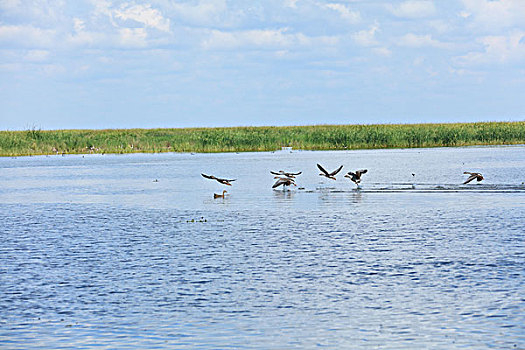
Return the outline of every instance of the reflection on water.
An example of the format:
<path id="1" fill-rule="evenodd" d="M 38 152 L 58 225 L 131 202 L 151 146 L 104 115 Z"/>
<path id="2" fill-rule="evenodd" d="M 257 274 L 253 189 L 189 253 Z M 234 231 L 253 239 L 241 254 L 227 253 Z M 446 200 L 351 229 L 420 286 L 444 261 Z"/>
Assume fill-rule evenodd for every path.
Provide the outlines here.
<path id="1" fill-rule="evenodd" d="M 485 147 L 479 148 L 444 149 L 196 155 L 164 154 L 160 155 L 43 157 L 0 159 L 0 216 L 2 240 L 0 247 L 0 348 L 312 348 L 443 348 L 524 348 L 525 305 L 523 220 L 525 216 L 524 147 Z M 360 188 L 341 176 L 336 182 L 320 178 L 315 164 L 320 160 L 330 168 L 368 168 Z M 288 191 L 270 189 L 274 179 L 269 170 L 304 171 L 297 179 L 298 186 Z M 223 189 L 219 184 L 199 177 L 202 172 L 238 179 L 223 198 L 212 198 Z M 481 171 L 486 179 L 481 183 L 462 185 L 464 171 Z"/>
<path id="2" fill-rule="evenodd" d="M 289 190 L 273 190 L 273 192 L 275 199 L 280 200 L 286 199 L 288 200 L 292 199 L 295 193 L 295 191 Z"/>
<path id="3" fill-rule="evenodd" d="M 353 203 L 360 203 L 362 200 L 363 195 L 361 191 L 356 191 L 351 194 L 351 198 Z"/>

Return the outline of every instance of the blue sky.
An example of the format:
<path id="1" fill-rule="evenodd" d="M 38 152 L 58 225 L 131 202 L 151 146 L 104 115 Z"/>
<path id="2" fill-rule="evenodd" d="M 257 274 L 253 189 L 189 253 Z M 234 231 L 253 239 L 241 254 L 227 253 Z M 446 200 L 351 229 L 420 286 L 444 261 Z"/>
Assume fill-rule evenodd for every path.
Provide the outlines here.
<path id="1" fill-rule="evenodd" d="M 117 1 L 112 0 L 0 0 L 0 130 L 90 128 L 136 128 L 207 126 L 400 123 L 510 120 L 525 120 L 525 0 L 417 0 L 399 1 L 365 0 L 330 1 L 314 0 L 182 0 Z"/>

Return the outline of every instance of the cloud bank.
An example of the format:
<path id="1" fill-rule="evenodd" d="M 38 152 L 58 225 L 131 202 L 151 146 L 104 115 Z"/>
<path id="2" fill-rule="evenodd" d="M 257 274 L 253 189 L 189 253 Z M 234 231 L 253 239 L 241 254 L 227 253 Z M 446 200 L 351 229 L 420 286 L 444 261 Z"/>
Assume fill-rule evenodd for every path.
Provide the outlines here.
<path id="1" fill-rule="evenodd" d="M 525 2 L 521 0 L 454 0 L 446 2 L 426 0 L 382 1 L 269 0 L 262 2 L 242 2 L 230 0 L 137 1 L 105 0 L 79 0 L 73 4 L 64 0 L 1 0 L 0 5 L 0 88 L 6 124 L 15 127 L 23 118 L 30 119 L 36 110 L 49 116 L 48 125 L 72 122 L 72 126 L 85 124 L 81 115 L 115 113 L 100 119 L 118 125 L 142 125 L 138 114 L 153 110 L 157 117 L 149 120 L 156 126 L 197 124 L 215 125 L 215 114 L 234 116 L 225 123 L 238 123 L 242 114 L 249 124 L 284 124 L 287 115 L 293 125 L 301 118 L 316 124 L 323 115 L 326 122 L 383 121 L 403 119 L 471 116 L 500 114 L 510 116 L 522 115 L 525 106 L 517 100 L 525 80 Z M 502 85 L 507 93 L 496 102 L 489 103 L 487 96 L 497 96 Z M 478 110 L 464 104 L 480 99 L 486 104 Z M 456 97 L 466 90 L 464 101 Z M 35 102 L 25 104 L 24 98 Z"/>

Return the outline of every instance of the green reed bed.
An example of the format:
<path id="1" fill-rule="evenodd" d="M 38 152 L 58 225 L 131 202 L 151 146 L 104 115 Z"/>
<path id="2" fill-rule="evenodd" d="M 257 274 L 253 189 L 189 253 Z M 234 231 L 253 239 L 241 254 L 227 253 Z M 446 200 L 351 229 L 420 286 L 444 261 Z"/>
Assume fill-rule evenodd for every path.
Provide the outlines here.
<path id="1" fill-rule="evenodd" d="M 432 147 L 478 145 L 525 144 L 525 122 L 485 122 L 480 123 L 430 124 L 335 125 L 272 127 L 193 128 L 175 129 L 132 129 L 90 130 L 42 130 L 33 128 L 25 131 L 0 131 L 0 156 L 35 155 L 46 154 L 111 153 L 155 152 L 222 152 L 269 151 L 287 147 L 308 150 L 328 150 L 351 149 Z"/>

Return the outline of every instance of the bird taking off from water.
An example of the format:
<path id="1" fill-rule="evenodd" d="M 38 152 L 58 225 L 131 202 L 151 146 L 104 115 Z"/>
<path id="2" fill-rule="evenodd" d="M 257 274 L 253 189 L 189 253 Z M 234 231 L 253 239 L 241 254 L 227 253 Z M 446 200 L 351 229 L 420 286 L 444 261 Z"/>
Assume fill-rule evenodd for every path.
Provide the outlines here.
<path id="1" fill-rule="evenodd" d="M 215 180 L 222 184 L 230 186 L 232 186 L 230 182 L 232 182 L 236 180 L 237 179 L 224 179 L 215 177 L 215 176 L 203 174 L 201 173 L 202 176 L 208 179 Z"/>
<path id="2" fill-rule="evenodd" d="M 317 164 L 317 166 L 321 172 L 319 175 L 322 176 L 324 176 L 330 179 L 335 180 L 336 180 L 335 175 L 340 172 L 343 167 L 343 165 L 342 165 L 337 169 L 330 173 L 326 170 L 319 164 Z"/>
<path id="3" fill-rule="evenodd" d="M 481 173 L 468 172 L 464 172 L 464 174 L 470 175 L 469 178 L 462 184 L 466 184 L 474 180 L 475 179 L 479 182 L 483 180 L 484 178 Z"/>
<path id="4" fill-rule="evenodd" d="M 291 172 L 286 172 L 282 170 L 281 170 L 278 172 L 270 171 L 271 174 L 279 176 L 285 176 L 289 178 L 294 178 L 302 173 L 302 172 L 293 173 Z"/>
<path id="5" fill-rule="evenodd" d="M 272 188 L 274 189 L 280 186 L 283 186 L 283 191 L 286 190 L 287 187 L 292 185 L 295 186 L 296 186 L 295 181 L 293 178 L 287 177 L 283 177 L 277 176 L 274 178 L 278 180 L 273 184 Z"/>
<path id="6" fill-rule="evenodd" d="M 348 178 L 356 184 L 357 184 L 358 186 L 361 181 L 361 175 L 367 172 L 367 169 L 361 169 L 363 170 L 358 170 L 354 172 L 349 172 L 343 177 L 347 177 Z"/>

